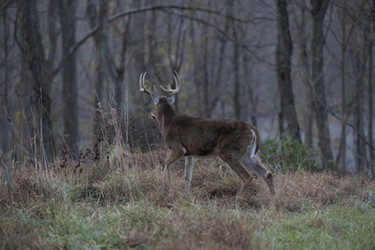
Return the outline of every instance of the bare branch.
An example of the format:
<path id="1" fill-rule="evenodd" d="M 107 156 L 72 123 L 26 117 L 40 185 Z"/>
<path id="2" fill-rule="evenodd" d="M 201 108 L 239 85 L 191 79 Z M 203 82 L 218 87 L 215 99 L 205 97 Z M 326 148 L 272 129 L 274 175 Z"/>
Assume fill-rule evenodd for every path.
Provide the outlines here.
<path id="1" fill-rule="evenodd" d="M 246 23 L 253 22 L 259 18 L 248 19 L 250 20 L 244 20 L 228 15 L 222 13 L 218 11 L 197 7 L 191 7 L 172 5 L 159 5 L 155 6 L 148 6 L 141 8 L 134 9 L 120 12 L 108 18 L 108 24 L 122 17 L 144 12 L 151 11 L 167 11 L 168 9 L 172 9 L 192 11 L 197 11 L 210 13 L 231 19 L 238 22 Z M 51 75 L 52 80 L 59 72 L 62 66 L 66 61 L 69 56 L 77 51 L 77 49 L 99 30 L 99 26 L 97 25 L 93 28 L 85 35 L 70 49 L 69 53 L 65 54 L 57 67 L 53 71 Z M 226 35 L 226 38 L 228 38 L 225 31 L 218 29 L 216 25 L 208 23 L 201 19 L 181 14 L 171 13 L 177 15 L 191 19 L 199 22 L 213 28 L 221 33 Z M 244 49 L 254 55 L 256 54 L 247 47 L 244 47 Z M 271 64 L 261 59 L 258 55 L 257 58 L 268 64 Z"/>

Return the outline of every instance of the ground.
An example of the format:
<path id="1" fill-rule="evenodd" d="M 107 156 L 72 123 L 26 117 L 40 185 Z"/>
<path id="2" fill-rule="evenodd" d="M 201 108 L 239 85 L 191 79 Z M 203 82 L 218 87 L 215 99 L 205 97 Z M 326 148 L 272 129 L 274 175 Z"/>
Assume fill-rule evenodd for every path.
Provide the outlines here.
<path id="1" fill-rule="evenodd" d="M 8 194 L 2 178 L 0 189 L 0 249 L 52 248 L 83 249 L 116 248 L 181 249 L 375 249 L 375 183 L 355 176 L 339 178 L 329 173 L 309 173 L 301 170 L 290 174 L 275 173 L 275 182 L 278 198 L 272 199 L 266 186 L 261 180 L 255 180 L 253 187 L 244 199 L 235 199 L 240 186 L 240 181 L 225 164 L 217 160 L 198 160 L 194 172 L 190 197 L 184 195 L 184 171 L 182 167 L 174 169 L 174 180 L 171 184 L 159 164 L 165 156 L 165 151 L 134 154 L 129 154 L 123 151 L 115 151 L 102 161 L 84 163 L 78 168 L 76 162 L 56 162 L 47 169 L 37 169 L 32 166 L 13 170 L 14 197 L 15 203 L 14 214 L 11 215 L 8 204 Z"/>

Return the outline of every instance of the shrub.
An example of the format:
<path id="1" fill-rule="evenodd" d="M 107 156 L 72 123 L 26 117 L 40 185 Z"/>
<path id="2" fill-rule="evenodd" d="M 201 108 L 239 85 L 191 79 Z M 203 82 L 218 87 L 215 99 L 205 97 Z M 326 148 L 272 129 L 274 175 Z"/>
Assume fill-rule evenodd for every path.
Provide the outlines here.
<path id="1" fill-rule="evenodd" d="M 310 172 L 318 169 L 318 163 L 316 159 L 317 153 L 313 150 L 300 142 L 296 140 L 293 140 L 290 136 L 286 136 L 284 140 L 272 139 L 267 139 L 262 145 L 262 159 L 275 171 L 286 173 L 294 172 L 300 169 L 303 169 Z"/>

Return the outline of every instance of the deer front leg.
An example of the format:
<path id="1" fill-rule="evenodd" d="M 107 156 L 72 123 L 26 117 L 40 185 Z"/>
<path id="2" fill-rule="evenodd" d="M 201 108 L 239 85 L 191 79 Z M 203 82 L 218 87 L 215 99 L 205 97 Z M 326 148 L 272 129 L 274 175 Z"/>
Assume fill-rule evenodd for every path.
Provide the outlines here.
<path id="1" fill-rule="evenodd" d="M 172 150 L 170 153 L 166 162 L 166 167 L 168 167 L 169 179 L 172 184 L 173 179 L 172 175 L 172 171 L 173 163 L 177 161 L 180 157 L 182 157 L 184 153 L 182 149 L 180 150 Z"/>
<path id="2" fill-rule="evenodd" d="M 187 195 L 188 197 L 190 188 L 193 172 L 194 162 L 194 158 L 190 156 L 186 157 L 185 158 L 185 162 L 186 176 L 187 182 L 185 190 L 186 195 Z"/>

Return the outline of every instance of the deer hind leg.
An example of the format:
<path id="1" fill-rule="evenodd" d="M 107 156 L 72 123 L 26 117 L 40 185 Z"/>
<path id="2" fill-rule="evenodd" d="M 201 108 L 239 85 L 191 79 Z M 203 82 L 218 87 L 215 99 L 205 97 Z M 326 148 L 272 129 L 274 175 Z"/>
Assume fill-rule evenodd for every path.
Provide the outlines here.
<path id="1" fill-rule="evenodd" d="M 177 161 L 179 158 L 183 156 L 184 152 L 182 149 L 180 150 L 172 150 L 170 153 L 166 162 L 166 166 L 168 167 L 169 179 L 172 184 L 173 179 L 172 172 L 173 163 Z"/>
<path id="2" fill-rule="evenodd" d="M 238 193 L 238 196 L 243 196 L 252 181 L 253 177 L 244 167 L 240 160 L 240 156 L 223 155 L 219 157 L 229 165 L 232 170 L 239 176 L 242 181 L 241 187 Z"/>
<path id="3" fill-rule="evenodd" d="M 193 173 L 194 163 L 194 158 L 190 156 L 186 156 L 188 157 L 185 157 L 185 161 L 186 177 L 187 181 L 185 191 L 186 195 L 189 195 L 190 187 Z"/>
<path id="4" fill-rule="evenodd" d="M 262 179 L 265 181 L 269 188 L 272 195 L 273 196 L 276 194 L 273 181 L 273 176 L 271 172 L 265 167 L 257 157 L 256 155 L 252 155 L 249 151 L 249 149 L 248 149 L 245 154 L 242 160 L 243 164 L 248 170 L 253 172 L 257 177 Z"/>

